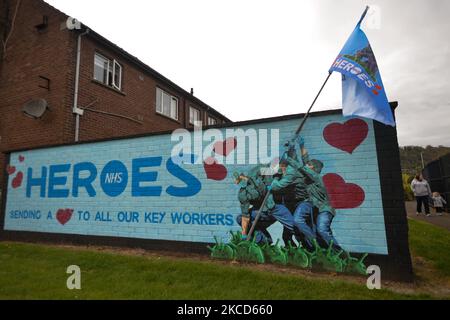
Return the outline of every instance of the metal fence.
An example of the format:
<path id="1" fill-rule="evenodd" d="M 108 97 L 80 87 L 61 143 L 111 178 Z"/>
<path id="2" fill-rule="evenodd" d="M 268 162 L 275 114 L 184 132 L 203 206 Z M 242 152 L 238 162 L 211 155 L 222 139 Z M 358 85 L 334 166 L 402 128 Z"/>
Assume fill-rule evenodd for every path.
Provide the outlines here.
<path id="1" fill-rule="evenodd" d="M 436 160 L 431 162 L 427 165 L 423 171 L 423 175 L 425 179 L 429 182 L 432 192 L 439 192 L 444 197 L 447 202 L 447 210 L 450 210 L 450 153 Z"/>

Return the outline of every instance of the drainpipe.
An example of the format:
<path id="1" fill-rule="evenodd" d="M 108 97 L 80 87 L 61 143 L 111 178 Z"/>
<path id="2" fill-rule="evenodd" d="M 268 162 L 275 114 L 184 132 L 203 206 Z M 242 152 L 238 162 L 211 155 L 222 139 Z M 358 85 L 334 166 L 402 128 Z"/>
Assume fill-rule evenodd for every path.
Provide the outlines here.
<path id="1" fill-rule="evenodd" d="M 73 112 L 76 116 L 75 127 L 75 142 L 79 142 L 80 115 L 83 115 L 83 110 L 79 108 L 78 107 L 78 101 L 79 81 L 80 73 L 81 51 L 81 37 L 88 34 L 90 30 L 87 28 L 85 32 L 78 35 L 77 44 L 77 52 L 76 65 L 75 82 L 74 93 Z"/>

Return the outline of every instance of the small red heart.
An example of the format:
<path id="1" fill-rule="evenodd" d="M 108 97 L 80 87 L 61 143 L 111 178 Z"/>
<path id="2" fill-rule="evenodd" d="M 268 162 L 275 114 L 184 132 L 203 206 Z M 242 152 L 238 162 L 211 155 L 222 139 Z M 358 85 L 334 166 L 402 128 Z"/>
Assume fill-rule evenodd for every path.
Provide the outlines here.
<path id="1" fill-rule="evenodd" d="M 360 119 L 351 119 L 343 124 L 339 123 L 333 123 L 327 126 L 324 130 L 323 134 L 325 141 L 332 146 L 336 148 L 347 152 L 351 154 L 367 137 L 368 133 L 368 126 L 366 122 Z"/>
<path id="2" fill-rule="evenodd" d="M 218 163 L 216 159 L 210 157 L 210 158 L 206 159 L 204 163 L 204 169 L 208 179 L 211 180 L 221 181 L 225 179 L 228 173 L 226 167 Z"/>
<path id="3" fill-rule="evenodd" d="M 12 187 L 15 189 L 19 188 L 22 184 L 23 178 L 23 174 L 22 172 L 18 172 L 16 176 L 12 181 Z"/>
<path id="4" fill-rule="evenodd" d="M 61 225 L 64 225 L 71 220 L 73 213 L 74 210 L 72 209 L 60 209 L 57 211 L 56 218 Z"/>
<path id="5" fill-rule="evenodd" d="M 338 174 L 331 173 L 323 176 L 323 181 L 327 190 L 330 200 L 332 207 L 336 209 L 346 209 L 357 208 L 364 202 L 365 196 L 364 190 L 356 184 L 346 183 L 344 179 Z"/>
<path id="6" fill-rule="evenodd" d="M 7 168 L 6 168 L 8 175 L 11 175 L 15 173 L 16 171 L 16 167 L 8 165 L 7 164 Z"/>
<path id="7" fill-rule="evenodd" d="M 229 138 L 224 141 L 219 141 L 215 143 L 213 147 L 213 151 L 217 154 L 224 156 L 228 156 L 237 146 L 237 139 L 235 138 Z"/>
<path id="8" fill-rule="evenodd" d="M 25 157 L 21 155 L 19 157 L 19 162 L 21 162 L 22 163 L 25 159 Z"/>

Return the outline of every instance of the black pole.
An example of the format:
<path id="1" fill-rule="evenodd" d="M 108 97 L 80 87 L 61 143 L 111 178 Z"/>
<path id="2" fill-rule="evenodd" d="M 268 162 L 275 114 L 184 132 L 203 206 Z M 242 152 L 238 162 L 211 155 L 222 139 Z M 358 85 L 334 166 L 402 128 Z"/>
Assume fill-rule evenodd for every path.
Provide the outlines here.
<path id="1" fill-rule="evenodd" d="M 332 73 L 333 72 L 329 72 L 329 73 L 316 96 L 308 110 L 299 126 L 296 131 L 296 135 L 298 135 L 301 131 L 311 111 L 317 100 L 324 88 L 330 77 Z"/>
<path id="2" fill-rule="evenodd" d="M 368 7 L 367 5 L 358 23 L 358 25 L 360 25 L 365 17 L 369 9 L 369 5 Z"/>
<path id="3" fill-rule="evenodd" d="M 295 133 L 296 136 L 299 135 L 305 124 L 313 107 L 324 88 L 330 77 L 332 73 L 333 72 L 329 72 L 329 73 L 317 94 L 307 112 L 303 118 L 302 121 L 297 129 Z M 268 190 L 259 209 L 251 228 L 247 236 L 248 239 L 250 239 L 259 220 L 261 215 L 262 209 L 266 203 L 272 191 Z"/>

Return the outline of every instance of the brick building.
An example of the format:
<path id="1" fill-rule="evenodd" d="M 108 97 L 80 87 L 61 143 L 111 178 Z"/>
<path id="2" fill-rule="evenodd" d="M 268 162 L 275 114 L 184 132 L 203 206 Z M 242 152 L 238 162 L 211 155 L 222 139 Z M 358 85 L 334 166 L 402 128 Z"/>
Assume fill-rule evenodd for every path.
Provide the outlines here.
<path id="1" fill-rule="evenodd" d="M 227 123 L 229 119 L 139 60 L 83 24 L 79 24 L 68 16 L 41 0 L 0 0 L 0 37 L 2 41 L 0 52 L 0 168 L 4 167 L 4 156 L 2 151 L 20 148 L 31 148 L 46 145 L 67 143 L 169 130 L 191 126 L 194 120 L 201 120 L 204 126 Z M 50 108 L 41 119 L 34 119 L 26 116 L 22 111 L 25 103 L 44 98 Z M 1 169 L 0 182 L 3 187 L 4 173 Z M 76 75 L 79 60 L 79 80 Z"/>

